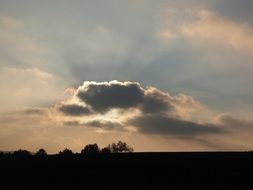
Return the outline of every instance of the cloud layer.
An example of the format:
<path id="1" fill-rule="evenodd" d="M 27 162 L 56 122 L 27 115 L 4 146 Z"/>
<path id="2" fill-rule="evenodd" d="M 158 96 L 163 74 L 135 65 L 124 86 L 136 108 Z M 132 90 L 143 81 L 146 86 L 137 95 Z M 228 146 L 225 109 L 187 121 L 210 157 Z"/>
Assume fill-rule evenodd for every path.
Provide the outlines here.
<path id="1" fill-rule="evenodd" d="M 57 110 L 71 117 L 70 120 L 64 122 L 68 125 L 73 125 L 102 128 L 106 130 L 109 129 L 120 129 L 130 127 L 134 128 L 142 133 L 170 135 L 182 135 L 186 136 L 207 133 L 222 132 L 219 128 L 213 125 L 200 123 L 196 121 L 194 116 L 196 113 L 200 113 L 204 110 L 204 106 L 202 105 L 192 97 L 182 94 L 175 96 L 171 96 L 169 93 L 163 92 L 154 87 L 143 88 L 138 82 L 132 82 L 128 81 L 122 82 L 117 81 L 103 82 L 85 81 L 82 86 L 79 86 L 74 94 L 68 99 L 57 105 Z M 81 117 L 79 121 L 71 121 L 72 116 L 85 116 L 85 120 Z"/>
<path id="2" fill-rule="evenodd" d="M 237 118 L 227 114 L 222 114 L 214 118 L 212 122 L 205 120 L 199 121 L 198 117 L 206 108 L 192 97 L 184 94 L 174 95 L 162 91 L 154 87 L 144 87 L 136 82 L 121 82 L 117 81 L 103 82 L 93 82 L 85 81 L 81 86 L 75 89 L 68 89 L 68 97 L 64 100 L 55 104 L 55 106 L 50 108 L 41 108 L 37 107 L 24 109 L 16 112 L 11 112 L 0 117 L 0 121 L 3 127 L 1 129 L 1 148 L 8 144 L 12 147 L 16 147 L 16 142 L 25 147 L 28 143 L 29 147 L 38 148 L 36 143 L 44 147 L 50 147 L 53 142 L 54 146 L 53 150 L 59 150 L 59 147 L 70 145 L 74 147 L 77 151 L 86 143 L 96 142 L 100 142 L 105 145 L 113 140 L 124 139 L 133 143 L 140 150 L 150 151 L 157 150 L 223 150 L 249 150 L 252 145 L 251 141 L 252 127 L 252 120 L 248 120 L 241 118 Z M 80 93 L 84 94 L 89 92 L 89 96 L 93 101 L 85 102 L 79 95 Z M 136 96 L 126 95 L 121 91 L 140 95 Z M 97 97 L 101 104 L 93 104 Z M 108 98 L 112 98 L 107 102 L 114 102 L 111 104 L 105 103 Z M 120 89 L 119 94 L 114 88 Z M 9 139 L 3 134 L 9 134 Z M 130 97 L 130 101 L 128 103 L 128 97 Z M 89 90 L 90 86 L 93 91 Z M 124 104 L 120 103 L 124 100 Z"/>
<path id="3" fill-rule="evenodd" d="M 163 115 L 142 115 L 144 116 L 134 118 L 134 119 L 130 121 L 131 124 L 138 127 L 140 132 L 148 134 L 169 135 L 175 135 L 190 136 L 202 134 L 203 134 L 219 133 L 223 131 L 219 128 L 213 125 L 209 124 L 200 124 L 193 122 L 175 118 L 169 116 Z"/>

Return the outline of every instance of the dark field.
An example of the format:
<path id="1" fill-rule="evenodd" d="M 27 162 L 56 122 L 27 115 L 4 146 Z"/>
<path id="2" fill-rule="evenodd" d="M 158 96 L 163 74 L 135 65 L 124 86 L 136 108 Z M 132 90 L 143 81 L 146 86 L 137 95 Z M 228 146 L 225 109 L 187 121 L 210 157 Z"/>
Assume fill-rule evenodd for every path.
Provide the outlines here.
<path id="1" fill-rule="evenodd" d="M 31 156 L 27 157 L 1 156 L 0 167 L 0 175 L 2 189 L 9 189 L 12 187 L 26 189 L 93 189 L 100 187 L 104 189 L 141 189 L 145 188 L 160 189 L 176 189 L 180 188 L 189 189 L 193 187 L 201 189 L 220 189 L 220 187 L 238 189 L 251 189 L 253 182 L 253 153 L 249 152 L 193 152 L 189 153 L 117 153 L 81 156 L 78 154 L 71 156 L 50 155 L 42 157 Z"/>

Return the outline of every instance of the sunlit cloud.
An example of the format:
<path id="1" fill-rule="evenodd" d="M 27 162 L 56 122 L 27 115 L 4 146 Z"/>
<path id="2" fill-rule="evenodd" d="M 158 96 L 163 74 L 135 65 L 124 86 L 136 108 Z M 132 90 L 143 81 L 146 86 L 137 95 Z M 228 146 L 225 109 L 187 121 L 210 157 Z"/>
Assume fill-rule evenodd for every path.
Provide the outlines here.
<path id="1" fill-rule="evenodd" d="M 252 52 L 253 50 L 253 29 L 246 23 L 248 22 L 240 23 L 228 19 L 217 13 L 207 10 L 203 10 L 197 14 L 197 19 L 192 22 L 186 23 L 182 26 L 182 34 L 196 41 L 204 40 L 212 43 L 214 42 L 225 46 L 226 47 L 230 47 L 236 49 L 240 49 Z"/>
<path id="2" fill-rule="evenodd" d="M 179 135 L 190 136 L 196 134 L 218 132 L 221 130 L 213 125 L 205 123 L 199 123 L 201 116 L 201 112 L 205 111 L 206 107 L 192 97 L 182 94 L 177 96 L 173 96 L 154 87 L 142 87 L 140 83 L 127 81 L 126 82 L 114 81 L 105 82 L 85 81 L 83 85 L 79 86 L 73 95 L 60 103 L 56 104 L 56 112 L 64 113 L 63 119 L 63 123 L 67 125 L 74 126 L 94 127 L 103 128 L 104 130 L 111 129 L 118 130 L 134 128 L 140 132 L 169 135 Z M 70 100 L 73 104 L 67 104 Z M 199 118 L 193 115 L 199 115 Z"/>
<path id="3" fill-rule="evenodd" d="M 193 150 L 233 150 L 233 148 L 246 148 L 251 146 L 247 133 L 251 128 L 252 121 L 241 118 L 236 118 L 227 114 L 220 115 L 215 118 L 209 118 L 209 120 L 198 119 L 198 115 L 201 114 L 201 110 L 208 109 L 203 105 L 192 97 L 184 94 L 173 96 L 154 87 L 143 87 L 140 83 L 127 81 L 127 82 L 114 81 L 106 82 L 85 81 L 82 85 L 75 89 L 71 88 L 70 93 L 64 99 L 49 107 L 32 107 L 19 110 L 1 116 L 0 121 L 4 127 L 0 129 L 2 135 L 12 138 L 19 136 L 21 138 L 27 138 L 24 142 L 29 143 L 35 141 L 45 145 L 45 143 L 56 143 L 54 148 L 50 146 L 50 150 L 55 150 L 59 145 L 56 141 L 62 146 L 71 142 L 74 149 L 81 148 L 80 139 L 78 144 L 73 143 L 81 136 L 87 138 L 87 134 L 97 138 L 101 135 L 106 135 L 109 137 L 100 142 L 109 143 L 108 139 L 116 139 L 119 135 L 129 140 L 135 137 L 140 138 L 148 138 L 152 141 L 162 141 L 166 140 L 173 144 L 174 148 L 186 150 L 186 147 L 192 147 Z M 244 136 L 244 144 L 240 143 L 240 139 L 238 133 Z M 3 147 L 8 144 L 5 137 L 1 140 Z M 8 147 L 15 147 L 15 143 L 11 140 Z M 190 146 L 179 147 L 186 142 Z M 91 95 L 95 100 L 90 102 Z M 136 94 L 137 91 L 138 96 L 131 95 L 131 93 Z M 100 104 L 94 104 L 96 99 Z M 89 100 L 84 94 L 88 94 Z M 30 134 L 34 138 L 28 138 Z M 103 101 L 109 100 L 106 104 Z M 112 97 L 112 101 L 107 99 Z M 17 132 L 13 133 L 14 128 Z M 47 137 L 40 136 L 45 134 Z M 34 148 L 38 146 L 29 146 Z M 82 96 L 78 95 L 82 92 Z M 231 137 L 235 138 L 232 141 Z M 19 143 L 19 140 L 14 141 Z M 123 105 L 121 101 L 124 101 Z M 101 105 L 103 109 L 100 109 Z"/>
<path id="4" fill-rule="evenodd" d="M 216 123 L 225 127 L 227 127 L 231 129 L 237 130 L 248 129 L 246 130 L 250 129 L 253 130 L 253 120 L 251 119 L 243 118 L 232 116 L 228 114 L 219 114 L 215 119 Z"/>
<path id="5" fill-rule="evenodd" d="M 43 80 L 44 79 L 52 79 L 53 77 L 53 75 L 52 74 L 41 70 L 37 68 L 33 68 L 19 69 L 11 67 L 5 67 L 7 68 L 3 68 L 3 72 L 5 72 L 13 76 L 22 75 L 20 76 L 32 75 L 37 78 L 39 78 Z"/>

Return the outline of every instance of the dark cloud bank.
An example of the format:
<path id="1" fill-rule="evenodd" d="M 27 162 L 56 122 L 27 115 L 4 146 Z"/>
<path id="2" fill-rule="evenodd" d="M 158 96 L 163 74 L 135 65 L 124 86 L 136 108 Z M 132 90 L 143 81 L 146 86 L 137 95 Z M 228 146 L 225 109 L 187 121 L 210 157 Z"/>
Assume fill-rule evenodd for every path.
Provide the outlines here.
<path id="1" fill-rule="evenodd" d="M 80 102 L 87 106 L 81 106 L 77 104 L 65 105 L 64 104 L 59 107 L 59 111 L 63 112 L 66 115 L 73 116 L 77 116 L 102 114 L 102 115 L 113 109 L 119 109 L 126 110 L 132 108 L 140 110 L 140 115 L 133 116 L 124 124 L 127 126 L 133 126 L 137 128 L 139 132 L 149 134 L 180 135 L 193 135 L 209 133 L 216 133 L 221 132 L 220 128 L 210 124 L 200 124 L 190 121 L 184 119 L 179 116 L 175 116 L 175 104 L 174 97 L 153 87 L 143 88 L 138 82 L 121 82 L 117 81 L 103 82 L 90 82 L 86 81 L 77 90 L 74 96 L 78 98 Z M 123 128 L 121 124 L 112 122 L 105 122 L 97 120 L 82 124 L 89 127 L 97 127 L 107 129 Z M 179 106 L 180 103 L 178 98 L 176 101 Z M 68 124 L 74 124 L 70 122 Z M 75 123 L 79 125 L 81 123 Z"/>
<path id="2" fill-rule="evenodd" d="M 135 119 L 130 120 L 131 124 L 138 127 L 140 132 L 149 134 L 170 135 L 185 135 L 183 136 L 192 135 L 196 135 L 206 133 L 215 133 L 220 132 L 220 129 L 210 124 L 199 124 L 192 122 L 174 118 L 164 115 L 142 115 L 144 116 L 133 118 Z"/>

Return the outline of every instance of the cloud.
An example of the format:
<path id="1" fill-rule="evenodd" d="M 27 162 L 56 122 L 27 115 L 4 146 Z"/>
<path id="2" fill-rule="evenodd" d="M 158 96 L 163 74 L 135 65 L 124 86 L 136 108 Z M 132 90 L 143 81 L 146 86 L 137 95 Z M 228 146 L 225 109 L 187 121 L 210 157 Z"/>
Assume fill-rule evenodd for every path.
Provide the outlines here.
<path id="1" fill-rule="evenodd" d="M 57 109 L 63 113 L 67 115 L 74 116 L 78 116 L 87 115 L 91 114 L 91 111 L 89 110 L 90 109 L 81 105 L 71 104 L 64 104 L 66 105 L 62 105 Z"/>
<path id="2" fill-rule="evenodd" d="M 231 129 L 232 128 L 241 130 L 243 128 L 253 129 L 253 120 L 245 119 L 241 118 L 237 118 L 227 114 L 223 114 L 219 115 L 216 119 L 217 123 L 220 125 L 227 127 Z"/>
<path id="3" fill-rule="evenodd" d="M 166 115 L 157 114 L 153 115 L 143 115 L 139 117 L 134 118 L 128 122 L 133 126 L 137 126 L 140 132 L 142 133 L 151 134 L 168 135 L 193 136 L 191 135 L 205 134 L 220 133 L 221 129 L 210 124 L 199 124 L 194 122 L 182 120 L 183 119 L 173 118 Z"/>
<path id="4" fill-rule="evenodd" d="M 203 112 L 204 106 L 192 97 L 182 94 L 175 96 L 173 96 L 154 87 L 143 87 L 137 82 L 133 82 L 127 81 L 123 82 L 117 81 L 101 82 L 89 81 L 85 81 L 82 86 L 78 86 L 77 90 L 72 89 L 73 93 L 69 98 L 58 105 L 58 110 L 70 116 L 86 116 L 85 119 L 80 118 L 80 120 L 64 120 L 64 124 L 71 125 L 102 128 L 106 130 L 127 128 L 132 130 L 133 127 L 141 133 L 148 133 L 168 135 L 195 135 L 203 133 L 210 133 L 221 132 L 218 128 L 209 124 L 199 124 L 194 115 Z"/>
<path id="5" fill-rule="evenodd" d="M 4 69 L 3 67 L 3 72 L 6 72 L 10 74 L 11 75 L 18 75 L 22 76 L 31 75 L 36 78 L 43 79 L 49 79 L 53 78 L 53 75 L 52 74 L 41 70 L 35 67 L 36 68 L 30 68 L 20 69 L 12 67 L 5 67 Z"/>
<path id="6" fill-rule="evenodd" d="M 47 114 L 49 110 L 46 108 L 35 107 L 33 108 L 28 108 L 21 112 L 25 113 L 23 114 L 32 115 L 43 115 Z"/>
<path id="7" fill-rule="evenodd" d="M 149 87 L 145 88 L 141 86 L 138 82 L 132 82 L 128 81 L 124 82 L 115 81 L 105 82 L 94 82 L 85 81 L 82 86 L 78 88 L 75 95 L 81 102 L 86 104 L 91 107 L 95 111 L 100 113 L 104 113 L 112 109 L 121 109 L 136 108 L 145 114 L 146 113 L 171 113 L 179 115 L 183 117 L 187 117 L 193 112 L 199 110 L 204 111 L 202 110 L 203 106 L 193 98 L 189 96 L 182 94 L 177 95 L 179 96 L 171 96 L 169 93 L 160 91 L 160 90 L 154 87 Z"/>
<path id="8" fill-rule="evenodd" d="M 32 34 L 29 34 L 28 29 L 28 25 L 23 20 L 19 20 L 15 18 L 11 17 L 0 17 L 0 51 L 1 59 L 0 66 L 22 66 L 34 66 L 35 62 L 37 66 L 43 60 L 44 60 L 42 55 L 45 51 L 45 48 L 40 47 L 39 43 L 35 39 Z"/>
<path id="9" fill-rule="evenodd" d="M 207 10 L 203 10 L 197 15 L 198 19 L 192 22 L 186 23 L 182 26 L 182 32 L 185 36 L 197 41 L 201 40 L 205 40 L 211 42 L 215 42 L 236 49 L 240 49 L 249 51 L 253 51 L 253 29 L 246 23 L 237 23 L 226 18 L 214 12 Z"/>
<path id="10" fill-rule="evenodd" d="M 140 103 L 140 107 L 143 113 L 162 113 L 171 111 L 173 108 L 170 95 L 167 93 L 165 93 L 153 87 L 150 87 L 145 90 L 145 95 L 141 104 Z"/>
<path id="11" fill-rule="evenodd" d="M 71 126 L 78 126 L 85 127 L 98 128 L 107 130 L 111 130 L 115 129 L 116 130 L 120 130 L 124 129 L 124 125 L 123 125 L 119 122 L 115 121 L 111 121 L 95 119 L 90 121 L 84 122 L 83 123 L 77 120 L 71 121 L 66 121 L 65 120 L 64 125 Z"/>
<path id="12" fill-rule="evenodd" d="M 220 115 L 215 122 L 198 122 L 192 116 L 201 111 L 202 104 L 195 100 L 193 97 L 182 94 L 173 96 L 154 87 L 144 87 L 135 82 L 123 82 L 116 81 L 112 82 L 84 82 L 88 89 L 90 83 L 94 89 L 94 84 L 107 85 L 116 83 L 122 87 L 128 88 L 131 84 L 136 85 L 141 89 L 142 98 L 129 106 L 121 106 L 121 103 L 110 105 L 105 109 L 97 109 L 95 112 L 93 104 L 88 104 L 78 97 L 79 90 L 82 89 L 83 85 L 76 89 L 68 89 L 69 93 L 67 99 L 57 103 L 54 107 L 48 108 L 29 108 L 0 117 L 0 122 L 4 127 L 0 129 L 3 137 L 9 134 L 14 138 L 20 135 L 21 131 L 16 134 L 10 134 L 10 128 L 17 130 L 25 130 L 29 133 L 33 134 L 34 138 L 28 138 L 32 142 L 37 142 L 39 138 L 43 143 L 53 142 L 58 143 L 65 143 L 74 141 L 79 144 L 76 147 L 84 146 L 76 139 L 89 139 L 92 141 L 94 137 L 99 138 L 107 136 L 109 140 L 125 137 L 132 142 L 134 139 L 140 143 L 139 138 L 148 138 L 150 144 L 163 141 L 163 147 L 169 141 L 174 150 L 187 150 L 188 146 L 192 150 L 233 150 L 233 148 L 244 149 L 248 149 L 251 145 L 251 136 L 246 133 L 250 131 L 250 127 L 253 122 L 234 118 L 228 115 Z M 8 144 L 8 137 L 1 141 Z M 243 135 L 243 140 L 242 142 L 239 135 Z M 122 96 L 119 94 L 113 98 Z M 109 96 L 101 96 L 102 99 Z M 130 90 L 129 92 L 137 93 L 134 91 Z M 246 130 L 242 130 L 243 125 Z M 99 92 L 107 92 L 103 90 Z M 127 96 L 121 95 L 125 98 Z"/>
<path id="13" fill-rule="evenodd" d="M 40 107 L 40 106 L 44 107 L 49 105 L 57 99 L 60 99 L 63 94 L 64 86 L 66 85 L 64 80 L 48 72 L 36 67 L 21 68 L 11 67 L 0 68 L 0 79 L 1 97 L 0 102 L 1 106 L 0 111 L 10 111 L 14 109 L 20 109 L 26 107 Z"/>
<path id="14" fill-rule="evenodd" d="M 138 83 L 132 82 L 124 82 L 113 81 L 109 82 L 85 82 L 82 86 L 78 88 L 76 96 L 94 109 L 93 110 L 100 112 L 105 112 L 113 108 L 121 108 L 125 109 L 128 108 L 135 107 L 142 101 L 144 96 L 144 92 L 143 90 Z"/>
<path id="15" fill-rule="evenodd" d="M 97 120 L 92 120 L 94 121 L 90 121 L 84 124 L 89 127 L 102 128 L 107 130 L 118 129 L 116 130 L 121 130 L 125 127 L 121 124 L 122 123 L 109 121 Z"/>

